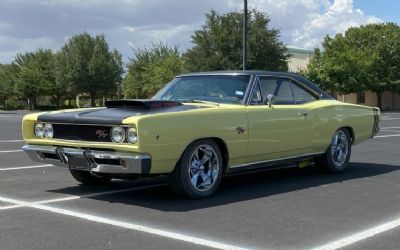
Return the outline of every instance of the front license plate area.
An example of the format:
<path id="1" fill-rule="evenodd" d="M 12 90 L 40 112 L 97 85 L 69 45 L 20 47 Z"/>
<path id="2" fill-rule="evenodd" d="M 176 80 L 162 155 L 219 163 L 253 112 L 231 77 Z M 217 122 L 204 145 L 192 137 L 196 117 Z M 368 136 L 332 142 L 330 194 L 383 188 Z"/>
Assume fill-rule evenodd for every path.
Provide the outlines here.
<path id="1" fill-rule="evenodd" d="M 77 157 L 67 156 L 68 158 L 68 162 L 70 170 L 71 169 L 77 170 L 81 170 L 90 171 L 90 164 L 86 158 L 84 157 Z"/>

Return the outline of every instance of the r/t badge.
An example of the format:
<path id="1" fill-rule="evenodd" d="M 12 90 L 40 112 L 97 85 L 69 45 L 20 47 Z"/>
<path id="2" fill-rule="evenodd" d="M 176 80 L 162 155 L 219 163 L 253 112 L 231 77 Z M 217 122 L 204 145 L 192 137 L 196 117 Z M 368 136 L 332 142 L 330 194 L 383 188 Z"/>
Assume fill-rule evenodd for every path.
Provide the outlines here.
<path id="1" fill-rule="evenodd" d="M 245 128 L 243 127 L 238 127 L 237 126 L 236 131 L 238 134 L 243 134 L 245 132 Z"/>

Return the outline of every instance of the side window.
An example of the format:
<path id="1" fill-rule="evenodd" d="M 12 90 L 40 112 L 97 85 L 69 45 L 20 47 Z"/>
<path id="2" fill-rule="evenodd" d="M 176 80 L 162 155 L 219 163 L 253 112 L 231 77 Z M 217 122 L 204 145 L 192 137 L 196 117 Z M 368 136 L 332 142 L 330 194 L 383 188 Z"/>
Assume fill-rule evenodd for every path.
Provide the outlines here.
<path id="1" fill-rule="evenodd" d="M 305 90 L 294 83 L 292 83 L 292 88 L 295 101 L 296 104 L 301 104 L 309 102 L 315 101 L 317 98 Z"/>
<path id="2" fill-rule="evenodd" d="M 276 104 L 285 104 L 287 105 L 294 104 L 293 99 L 291 84 L 289 80 L 285 79 L 282 79 L 278 81 L 278 87 L 276 95 Z"/>
<path id="3" fill-rule="evenodd" d="M 265 101 L 266 97 L 270 94 L 274 95 L 276 98 L 276 104 L 285 105 L 294 103 L 292 93 L 290 80 L 285 78 L 277 78 L 265 77 L 261 77 L 259 82 L 260 82 L 261 93 L 264 101 Z"/>
<path id="4" fill-rule="evenodd" d="M 306 90 L 301 87 L 295 83 L 293 83 L 290 79 L 284 78 L 264 77 L 260 77 L 259 82 L 259 88 L 257 85 L 257 89 L 254 90 L 252 100 L 252 104 L 264 104 L 267 96 L 270 94 L 274 95 L 276 98 L 276 104 L 281 105 L 303 104 L 304 103 L 315 101 L 317 98 Z M 260 101 L 260 91 L 261 95 L 262 101 Z"/>
<path id="5" fill-rule="evenodd" d="M 258 105 L 263 104 L 263 100 L 260 89 L 259 84 L 256 84 L 256 85 L 253 91 L 253 95 L 251 100 L 251 104 L 254 105 Z"/>
<path id="6" fill-rule="evenodd" d="M 259 80 L 259 82 L 261 90 L 261 94 L 264 100 L 265 100 L 268 95 L 270 94 L 275 95 L 275 92 L 277 88 L 277 80 L 272 78 L 262 77 Z"/>

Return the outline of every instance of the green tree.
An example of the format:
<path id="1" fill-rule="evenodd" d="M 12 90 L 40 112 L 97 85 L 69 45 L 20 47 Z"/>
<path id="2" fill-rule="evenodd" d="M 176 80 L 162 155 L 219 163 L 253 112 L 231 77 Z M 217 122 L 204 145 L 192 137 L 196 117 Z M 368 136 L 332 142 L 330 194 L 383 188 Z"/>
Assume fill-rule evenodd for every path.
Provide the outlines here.
<path id="1" fill-rule="evenodd" d="M 314 83 L 318 85 L 322 88 L 327 90 L 332 89 L 328 86 L 323 85 L 327 83 L 322 79 L 321 71 L 322 63 L 322 54 L 320 49 L 315 47 L 312 59 L 309 64 L 307 68 L 307 70 L 301 71 L 301 74 L 313 81 Z"/>
<path id="2" fill-rule="evenodd" d="M 3 109 L 7 109 L 7 101 L 15 96 L 15 89 L 16 81 L 19 69 L 17 65 L 14 63 L 10 63 L 12 64 L 0 64 L 0 101 L 3 105 Z"/>
<path id="3" fill-rule="evenodd" d="M 53 52 L 49 50 L 40 49 L 36 51 L 31 53 L 19 54 L 16 56 L 15 61 L 19 68 L 19 72 L 16 83 L 16 89 L 19 95 L 19 96 L 30 99 L 30 109 L 35 109 L 37 106 L 37 98 L 40 96 L 44 96 L 49 94 L 50 88 L 55 82 Z"/>
<path id="4" fill-rule="evenodd" d="M 397 24 L 391 23 L 385 23 L 383 24 L 371 24 L 359 27 L 348 29 L 344 34 L 337 34 L 334 38 L 326 37 L 322 44 L 324 51 L 320 57 L 314 57 L 309 66 L 307 71 L 307 75 L 310 79 L 320 83 L 328 90 L 346 94 L 359 91 L 370 91 L 376 94 L 378 100 L 377 105 L 382 108 L 382 93 L 386 90 L 397 90 L 400 78 L 400 28 Z"/>
<path id="5" fill-rule="evenodd" d="M 117 98 L 120 98 L 121 94 L 121 90 L 123 82 L 123 78 L 122 76 L 125 72 L 122 60 L 122 56 L 120 52 L 118 50 L 114 49 L 112 53 L 113 59 L 115 63 L 113 69 L 113 75 L 115 75 L 114 81 L 115 79 L 117 86 Z M 109 95 L 109 92 L 107 91 L 102 94 L 105 96 Z"/>
<path id="6" fill-rule="evenodd" d="M 50 96 L 50 100 L 52 104 L 56 105 L 57 108 L 59 108 L 64 98 L 68 98 L 69 100 L 73 98 L 75 94 L 73 90 L 73 86 L 71 81 L 67 74 L 69 74 L 67 62 L 67 55 L 65 51 L 61 50 L 54 54 L 54 71 L 55 81 L 50 86 L 48 95 Z"/>
<path id="7" fill-rule="evenodd" d="M 129 61 L 127 68 L 128 70 L 124 80 L 124 95 L 127 97 L 142 98 L 148 98 L 153 95 L 168 82 L 172 80 L 176 75 L 182 73 L 184 70 L 184 65 L 182 57 L 177 46 L 171 47 L 160 42 L 160 43 L 153 44 L 151 48 L 139 49 L 133 51 L 134 55 Z"/>
<path id="8" fill-rule="evenodd" d="M 203 71 L 216 70 L 239 69 L 243 68 L 242 61 L 242 49 L 243 13 L 239 12 L 231 12 L 221 15 L 213 10 L 206 15 L 206 21 L 204 25 L 192 35 L 192 43 L 195 45 L 185 53 L 185 57 L 188 71 Z M 253 9 L 248 14 L 249 19 L 248 48 L 248 63 L 247 67 L 250 69 L 269 70 L 287 70 L 287 61 L 286 48 L 283 43 L 279 40 L 279 30 L 273 29 L 269 27 L 270 19 L 266 14 Z"/>
<path id="9" fill-rule="evenodd" d="M 103 94 L 111 95 L 115 94 L 117 87 L 117 83 L 120 81 L 122 69 L 122 63 L 120 54 L 116 51 L 110 51 L 107 43 L 103 35 L 96 35 L 94 38 L 87 33 L 83 33 L 72 37 L 69 40 L 61 50 L 64 60 L 62 63 L 66 71 L 66 77 L 65 82 L 71 83 L 73 87 L 73 91 L 77 93 L 88 93 L 90 96 L 92 106 L 95 106 L 95 101 L 98 96 Z"/>

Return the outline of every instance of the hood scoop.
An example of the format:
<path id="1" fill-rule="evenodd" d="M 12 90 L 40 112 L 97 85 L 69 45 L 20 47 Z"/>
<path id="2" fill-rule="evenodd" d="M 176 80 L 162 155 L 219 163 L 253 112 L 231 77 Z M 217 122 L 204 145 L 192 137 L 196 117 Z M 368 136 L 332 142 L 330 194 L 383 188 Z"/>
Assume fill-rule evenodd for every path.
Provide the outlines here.
<path id="1" fill-rule="evenodd" d="M 108 108 L 117 108 L 121 107 L 126 108 L 149 109 L 165 108 L 170 107 L 174 107 L 184 105 L 181 103 L 176 101 L 162 100 L 151 100 L 131 99 L 127 99 L 125 100 L 114 100 L 106 101 L 104 105 Z"/>

